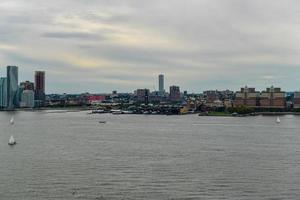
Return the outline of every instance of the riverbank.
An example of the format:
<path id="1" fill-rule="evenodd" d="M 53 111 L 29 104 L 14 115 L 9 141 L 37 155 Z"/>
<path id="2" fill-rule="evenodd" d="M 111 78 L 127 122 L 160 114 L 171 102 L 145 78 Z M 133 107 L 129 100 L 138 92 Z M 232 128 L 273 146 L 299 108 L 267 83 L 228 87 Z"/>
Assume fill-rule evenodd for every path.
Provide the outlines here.
<path id="1" fill-rule="evenodd" d="M 44 107 L 42 108 L 24 108 L 8 109 L 1 109 L 0 112 L 9 112 L 26 111 L 32 111 L 30 112 L 39 111 L 57 110 L 68 111 L 86 111 L 94 109 L 91 107 Z"/>
<path id="2" fill-rule="evenodd" d="M 257 116 L 259 115 L 264 116 L 274 116 L 295 115 L 300 115 L 300 112 L 259 112 L 244 114 L 233 113 L 225 112 L 218 112 L 212 111 L 214 112 L 196 112 L 186 113 L 183 115 L 189 114 L 197 114 L 200 116 L 204 116 L 225 117 L 238 117 Z M 12 110 L 7 109 L 5 110 L 0 110 L 0 112 L 16 112 L 23 111 L 28 112 L 49 111 L 58 112 L 56 113 L 65 112 L 73 112 L 88 111 L 92 111 L 88 114 L 99 114 L 110 113 L 115 114 L 110 111 L 107 111 L 102 113 L 92 112 L 94 108 L 92 107 L 46 107 L 42 108 L 35 108 L 31 109 L 27 108 L 20 108 Z M 159 113 L 155 112 L 153 113 L 147 112 L 143 113 L 133 112 L 126 112 L 128 111 L 121 112 L 117 114 L 128 115 L 132 114 L 143 115 L 172 115 L 169 113 Z M 181 115 L 183 114 L 171 114 L 174 115 Z"/>
<path id="3" fill-rule="evenodd" d="M 244 114 L 233 113 L 223 112 L 210 112 L 206 113 L 200 113 L 199 116 L 214 116 L 219 117 L 217 116 L 224 117 L 239 117 L 256 116 L 260 116 L 258 115 L 265 116 L 276 116 L 293 115 L 300 115 L 300 112 L 259 112 Z"/>

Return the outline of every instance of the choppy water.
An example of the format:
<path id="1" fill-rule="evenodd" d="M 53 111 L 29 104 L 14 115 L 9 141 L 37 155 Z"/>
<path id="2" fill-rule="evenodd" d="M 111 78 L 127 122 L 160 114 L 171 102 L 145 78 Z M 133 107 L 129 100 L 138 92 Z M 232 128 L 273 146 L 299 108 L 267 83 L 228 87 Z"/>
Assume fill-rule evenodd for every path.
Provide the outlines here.
<path id="1" fill-rule="evenodd" d="M 275 124 L 276 117 L 250 117 L 242 118 L 220 117 L 199 117 L 195 115 L 179 116 L 105 115 L 89 115 L 85 112 L 63 113 L 41 112 L 19 112 L 15 114 L 15 125 L 11 127 L 8 122 L 11 114 L 2 112 L 0 118 L 0 199 L 8 200 L 13 199 L 19 200 L 44 199 L 214 199 L 274 199 L 300 199 L 300 117 L 294 116 L 286 116 L 281 118 L 281 124 Z M 7 143 L 12 132 L 19 143 L 11 148 Z M 107 124 L 99 124 L 98 120 L 106 120 Z"/>

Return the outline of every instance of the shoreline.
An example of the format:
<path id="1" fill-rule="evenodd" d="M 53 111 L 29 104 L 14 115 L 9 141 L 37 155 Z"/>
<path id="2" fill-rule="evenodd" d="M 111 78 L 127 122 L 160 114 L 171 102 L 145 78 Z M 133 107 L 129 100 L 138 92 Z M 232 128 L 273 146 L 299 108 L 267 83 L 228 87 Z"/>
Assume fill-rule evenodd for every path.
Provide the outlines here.
<path id="1" fill-rule="evenodd" d="M 280 116 L 291 115 L 300 116 L 300 112 L 255 112 L 257 113 L 244 114 L 240 114 L 234 115 L 229 113 L 225 113 L 219 114 L 221 113 L 216 114 L 212 113 L 208 113 L 207 115 L 203 115 L 199 114 L 199 116 L 206 116 L 223 117 L 245 117 L 262 116 Z"/>
<path id="2" fill-rule="evenodd" d="M 263 116 L 278 116 L 291 115 L 300 116 L 300 112 L 292 112 L 288 111 L 290 112 L 258 112 L 246 114 L 240 114 L 234 115 L 231 113 L 223 112 L 219 112 L 203 113 L 199 112 L 180 114 L 170 114 L 173 115 L 196 115 L 206 117 L 212 116 L 215 117 L 242 117 Z M 32 108 L 34 109 L 26 108 L 21 108 L 10 110 L 9 109 L 5 110 L 0 110 L 0 112 L 22 112 L 20 111 L 28 112 L 49 111 L 55 111 L 68 112 L 72 112 L 91 111 L 95 109 L 91 107 L 57 107 L 53 108 L 49 107 L 44 107 L 46 108 Z M 170 115 L 168 114 L 157 114 L 131 113 L 122 113 L 118 115 L 133 115 L 131 114 L 140 115 Z M 87 113 L 90 114 L 94 115 L 109 114 L 114 114 L 110 112 L 106 112 L 104 113 Z"/>

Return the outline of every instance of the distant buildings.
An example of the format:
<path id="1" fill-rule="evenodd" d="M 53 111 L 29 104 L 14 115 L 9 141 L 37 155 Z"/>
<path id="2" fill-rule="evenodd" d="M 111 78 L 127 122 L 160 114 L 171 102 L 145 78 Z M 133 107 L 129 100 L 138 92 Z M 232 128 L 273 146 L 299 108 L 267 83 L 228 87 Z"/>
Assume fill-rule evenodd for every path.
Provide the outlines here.
<path id="1" fill-rule="evenodd" d="M 34 83 L 29 81 L 24 81 L 26 82 L 22 82 L 21 81 L 20 86 L 23 90 L 30 90 L 34 91 Z"/>
<path id="2" fill-rule="evenodd" d="M 106 100 L 106 96 L 104 95 L 91 95 L 87 96 L 87 98 L 88 104 L 95 105 L 96 105 Z"/>
<path id="3" fill-rule="evenodd" d="M 268 88 L 260 94 L 260 101 L 259 106 L 263 108 L 285 108 L 286 105 L 285 92 L 281 91 L 281 88 L 274 88 L 273 86 L 269 88 Z"/>
<path id="4" fill-rule="evenodd" d="M 18 66 L 7 66 L 7 77 L 0 78 L 0 109 L 13 109 L 21 107 L 26 108 L 33 108 L 35 105 L 35 100 L 38 102 L 36 106 L 41 106 L 45 105 L 45 72 L 41 71 L 37 71 L 35 74 L 35 84 L 29 81 L 21 82 L 19 86 L 18 77 Z"/>
<path id="5" fill-rule="evenodd" d="M 189 112 L 192 110 L 220 110 L 233 107 L 239 107 L 243 106 L 256 109 L 254 111 L 281 111 L 283 110 L 288 111 L 292 109 L 300 109 L 300 92 L 290 93 L 287 97 L 287 93 L 278 88 L 272 86 L 261 92 L 251 87 L 244 87 L 239 91 L 235 92 L 228 90 L 221 91 L 215 90 L 209 90 L 199 94 L 190 94 L 186 91 L 182 95 L 179 86 L 170 86 L 169 93 L 165 91 L 164 79 L 164 75 L 161 73 L 158 77 L 159 91 L 151 91 L 148 89 L 137 89 L 134 93 L 119 93 L 115 90 L 110 94 L 88 94 L 90 93 L 79 94 L 47 95 L 47 102 L 45 92 L 45 71 L 36 71 L 34 77 L 34 83 L 30 81 L 21 82 L 18 86 L 18 67 L 14 66 L 7 66 L 7 77 L 0 78 L 0 109 L 29 108 L 38 107 L 47 105 L 52 106 L 100 106 L 106 104 L 114 105 L 116 104 L 125 105 L 129 107 L 133 105 L 144 104 L 142 107 L 156 106 L 185 108 L 185 112 Z"/>
<path id="6" fill-rule="evenodd" d="M 19 106 L 18 89 L 18 67 L 14 66 L 7 66 L 7 108 L 12 109 L 16 108 Z"/>
<path id="7" fill-rule="evenodd" d="M 36 71 L 35 74 L 35 100 L 37 103 L 37 105 L 43 106 L 45 102 L 45 72 L 43 71 Z"/>
<path id="8" fill-rule="evenodd" d="M 164 84 L 164 75 L 162 74 L 160 74 L 158 80 L 159 78 L 159 94 L 162 95 L 165 93 Z"/>
<path id="9" fill-rule="evenodd" d="M 300 108 L 300 92 L 296 92 L 294 93 L 293 104 L 293 108 L 298 109 Z"/>
<path id="10" fill-rule="evenodd" d="M 35 106 L 34 101 L 34 91 L 32 90 L 24 90 L 23 92 L 22 90 L 21 98 L 20 107 L 23 108 L 33 108 Z"/>
<path id="11" fill-rule="evenodd" d="M 237 107 L 243 106 L 252 107 L 256 107 L 258 106 L 258 102 L 259 94 L 261 94 L 254 89 L 256 88 L 248 88 L 247 86 L 243 88 L 242 87 L 240 91 L 236 92 L 236 94 L 234 102 L 234 106 Z"/>
<path id="12" fill-rule="evenodd" d="M 147 104 L 149 103 L 149 99 L 150 91 L 149 89 L 138 89 L 135 91 L 135 95 L 136 97 L 138 102 L 145 102 L 143 103 Z"/>
<path id="13" fill-rule="evenodd" d="M 242 91 L 236 92 L 234 103 L 235 108 L 236 107 L 245 106 L 255 108 L 277 108 L 281 109 L 285 108 L 286 105 L 285 92 L 281 91 L 281 89 L 280 88 L 276 88 L 272 87 L 268 88 L 264 91 L 260 92 L 256 91 L 255 88 L 251 88 L 245 87 L 246 88 L 241 88 L 241 90 Z"/>
<path id="14" fill-rule="evenodd" d="M 18 94 L 21 101 L 20 102 L 20 107 L 23 108 L 33 108 L 35 106 L 34 95 L 34 83 L 29 81 L 24 81 L 26 82 L 21 82 L 18 90 Z"/>
<path id="15" fill-rule="evenodd" d="M 6 108 L 7 106 L 7 78 L 3 77 L 1 78 L 0 79 L 0 109 Z"/>
<path id="16" fill-rule="evenodd" d="M 206 103 L 215 103 L 213 102 L 218 101 L 220 100 L 219 96 L 218 92 L 219 93 L 218 91 L 214 90 L 208 90 L 210 91 L 206 91 L 205 90 L 204 95 L 206 98 Z"/>
<path id="17" fill-rule="evenodd" d="M 181 100 L 180 87 L 178 86 L 170 86 L 170 92 L 169 97 L 170 101 L 179 101 Z"/>

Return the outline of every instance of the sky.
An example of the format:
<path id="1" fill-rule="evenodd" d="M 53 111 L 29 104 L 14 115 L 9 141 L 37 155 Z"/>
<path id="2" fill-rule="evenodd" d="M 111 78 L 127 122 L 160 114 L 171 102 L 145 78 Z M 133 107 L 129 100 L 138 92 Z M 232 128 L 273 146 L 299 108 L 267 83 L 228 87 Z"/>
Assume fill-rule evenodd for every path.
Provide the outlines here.
<path id="1" fill-rule="evenodd" d="M 158 89 L 158 75 L 162 72 L 165 76 L 165 86 L 167 90 L 170 85 L 179 85 L 181 89 L 191 92 L 199 92 L 209 89 L 228 89 L 236 90 L 245 85 L 259 89 L 263 89 L 272 85 L 281 87 L 287 91 L 300 90 L 300 0 L 153 0 L 53 0 L 49 1 L 33 0 L 0 0 L 0 76 L 5 76 L 7 64 L 19 66 L 19 81 L 29 80 L 33 81 L 34 70 L 46 70 L 46 93 L 77 93 L 88 92 L 95 93 L 110 92 L 114 90 L 121 92 L 131 92 L 138 88 L 148 88 L 152 90 Z"/>

